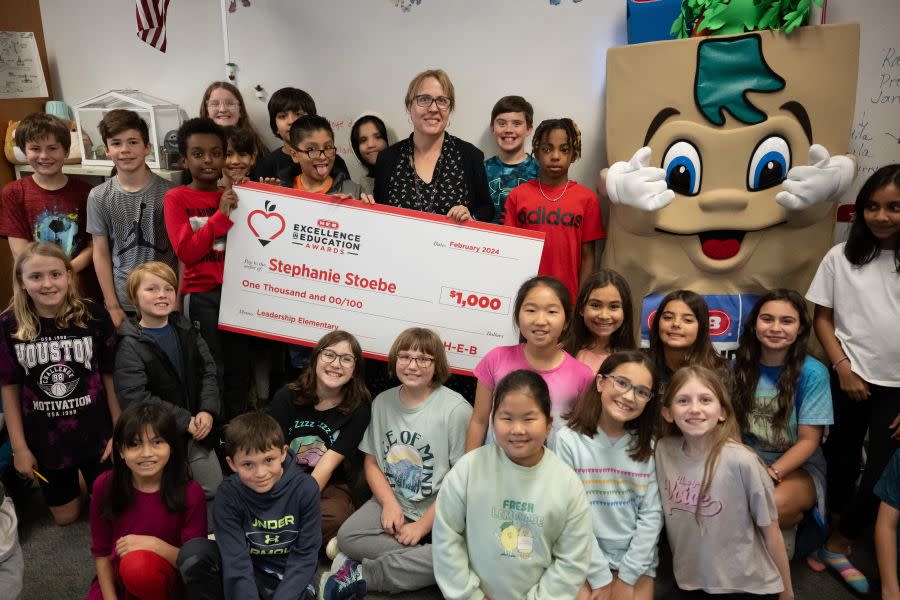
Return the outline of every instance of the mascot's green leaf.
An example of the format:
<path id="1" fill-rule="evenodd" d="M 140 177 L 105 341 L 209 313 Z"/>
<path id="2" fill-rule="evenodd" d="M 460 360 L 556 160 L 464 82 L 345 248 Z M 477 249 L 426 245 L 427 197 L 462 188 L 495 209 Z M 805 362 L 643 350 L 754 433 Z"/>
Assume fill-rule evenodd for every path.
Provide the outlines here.
<path id="1" fill-rule="evenodd" d="M 813 2 L 822 7 L 823 0 L 683 0 L 680 14 L 673 23 L 670 32 L 671 37 L 684 38 L 699 34 L 722 35 L 730 35 L 765 29 L 782 29 L 787 34 L 808 22 L 810 9 Z"/>
<path id="2" fill-rule="evenodd" d="M 765 113 L 752 104 L 747 92 L 767 93 L 782 90 L 785 85 L 785 80 L 770 68 L 764 58 L 759 34 L 749 34 L 742 37 L 722 39 L 708 39 L 701 42 L 698 48 L 695 88 L 695 100 L 700 111 L 709 122 L 717 126 L 724 125 L 726 111 L 739 121 L 749 125 L 766 121 Z"/>

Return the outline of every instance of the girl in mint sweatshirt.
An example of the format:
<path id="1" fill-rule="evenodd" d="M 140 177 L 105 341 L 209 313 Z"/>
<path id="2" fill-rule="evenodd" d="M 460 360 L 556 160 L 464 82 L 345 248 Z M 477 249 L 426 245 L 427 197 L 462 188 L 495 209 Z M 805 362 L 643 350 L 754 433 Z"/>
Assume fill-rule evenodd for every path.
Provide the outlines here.
<path id="1" fill-rule="evenodd" d="M 574 472 L 544 447 L 551 425 L 551 403 L 548 387 L 541 376 L 531 371 L 515 370 L 502 379 L 495 390 L 492 414 L 495 443 L 475 449 L 461 458 L 445 478 L 437 499 L 433 533 L 433 562 L 435 577 L 443 595 L 448 599 L 528 600 L 574 598 L 585 582 L 592 544 L 590 517 L 584 489 Z"/>
<path id="2" fill-rule="evenodd" d="M 578 598 L 588 598 L 593 590 L 604 590 L 614 597 L 632 597 L 636 600 L 652 600 L 657 555 L 656 548 L 663 521 L 661 503 L 656 479 L 652 440 L 654 425 L 659 417 L 658 402 L 653 398 L 654 380 L 652 362 L 640 351 L 621 351 L 613 354 L 603 361 L 594 383 L 568 416 L 568 425 L 559 431 L 556 451 L 562 460 L 573 468 L 583 484 L 590 499 L 593 527 L 591 562 L 586 582 Z"/>

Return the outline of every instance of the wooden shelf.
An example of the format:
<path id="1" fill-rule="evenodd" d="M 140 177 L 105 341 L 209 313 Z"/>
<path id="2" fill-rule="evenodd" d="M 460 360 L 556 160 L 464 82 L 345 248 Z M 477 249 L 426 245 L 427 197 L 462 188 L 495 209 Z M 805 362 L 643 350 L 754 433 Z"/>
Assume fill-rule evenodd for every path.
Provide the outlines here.
<path id="1" fill-rule="evenodd" d="M 107 178 L 111 175 L 113 166 L 85 166 L 80 164 L 63 165 L 62 172 L 69 175 L 76 175 Z M 157 169 L 150 169 L 161 177 L 177 184 L 181 184 L 181 176 L 182 172 L 179 170 Z M 27 164 L 14 165 L 17 180 L 23 176 L 34 172 L 33 168 Z"/>

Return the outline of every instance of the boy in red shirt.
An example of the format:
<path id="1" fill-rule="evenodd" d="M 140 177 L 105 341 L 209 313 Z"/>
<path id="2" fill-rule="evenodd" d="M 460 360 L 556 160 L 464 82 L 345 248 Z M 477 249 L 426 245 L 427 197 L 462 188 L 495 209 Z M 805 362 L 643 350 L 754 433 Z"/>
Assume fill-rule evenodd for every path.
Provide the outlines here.
<path id="1" fill-rule="evenodd" d="M 78 275 L 78 287 L 82 296 L 102 300 L 92 265 L 92 240 L 86 229 L 87 199 L 91 186 L 83 180 L 65 175 L 62 170 L 71 145 L 71 136 L 68 126 L 56 117 L 43 113 L 33 113 L 22 120 L 15 132 L 15 143 L 25 154 L 29 164 L 34 171 L 33 175 L 10 182 L 3 188 L 0 206 L 0 236 L 6 237 L 14 260 L 27 244 L 34 241 L 58 244 L 71 260 L 73 269 Z"/>
<path id="2" fill-rule="evenodd" d="M 218 318 L 225 257 L 225 237 L 232 224 L 229 215 L 237 203 L 237 195 L 231 187 L 218 188 L 225 160 L 226 137 L 223 129 L 209 118 L 195 118 L 187 121 L 180 127 L 177 136 L 178 147 L 186 168 L 192 176 L 192 183 L 169 190 L 164 197 L 164 218 L 169 238 L 178 258 L 184 265 L 181 288 L 186 316 L 198 326 L 216 361 L 220 388 L 223 392 L 223 416 L 227 420 L 246 411 L 249 382 L 249 363 L 245 356 L 246 341 L 241 335 L 218 330 Z"/>

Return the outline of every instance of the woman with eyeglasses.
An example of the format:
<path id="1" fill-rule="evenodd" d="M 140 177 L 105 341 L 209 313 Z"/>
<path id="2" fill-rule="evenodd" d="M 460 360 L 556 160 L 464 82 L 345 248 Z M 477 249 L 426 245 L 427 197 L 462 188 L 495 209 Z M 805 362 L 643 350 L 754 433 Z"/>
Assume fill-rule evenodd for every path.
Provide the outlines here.
<path id="1" fill-rule="evenodd" d="M 354 481 L 361 480 L 361 474 L 353 468 L 354 463 L 358 463 L 357 448 L 369 423 L 371 398 L 364 382 L 364 361 L 359 343 L 353 335 L 345 331 L 335 330 L 323 336 L 312 351 L 309 365 L 294 382 L 288 384 L 275 394 L 270 407 L 270 413 L 279 423 L 299 465 L 315 479 L 321 491 L 322 539 L 324 545 L 334 539 L 340 526 L 356 509 L 353 500 Z"/>
<path id="2" fill-rule="evenodd" d="M 442 69 L 422 71 L 411 80 L 406 94 L 405 105 L 414 130 L 410 136 L 379 153 L 375 169 L 374 201 L 381 203 L 436 214 L 446 215 L 460 222 L 472 219 L 489 223 L 494 216 L 494 206 L 490 198 L 483 165 L 484 155 L 477 147 L 446 132 L 455 103 L 453 83 Z"/>
<path id="3" fill-rule="evenodd" d="M 217 81 L 210 84 L 204 93 L 198 113 L 199 117 L 208 117 L 222 127 L 232 126 L 248 130 L 253 135 L 258 160 L 270 152 L 250 120 L 241 94 L 238 88 L 229 82 Z"/>

